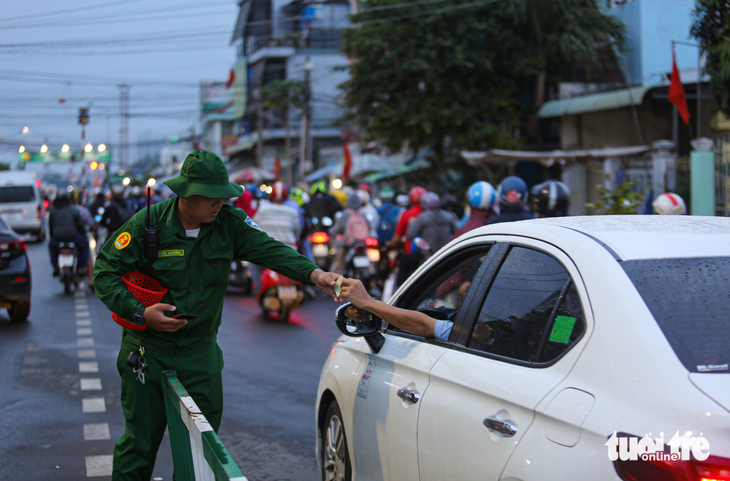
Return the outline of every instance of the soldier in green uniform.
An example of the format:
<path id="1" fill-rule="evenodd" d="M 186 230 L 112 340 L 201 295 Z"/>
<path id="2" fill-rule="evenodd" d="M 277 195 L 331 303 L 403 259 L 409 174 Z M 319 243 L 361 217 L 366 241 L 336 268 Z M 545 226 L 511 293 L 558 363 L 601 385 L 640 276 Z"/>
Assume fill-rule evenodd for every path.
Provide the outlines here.
<path id="1" fill-rule="evenodd" d="M 241 187 L 229 181 L 228 173 L 221 159 L 213 153 L 199 150 L 187 155 L 179 176 L 165 182 L 178 197 L 150 206 L 151 222 L 159 227 L 157 258 L 149 259 L 144 256 L 145 210 L 139 212 L 116 232 L 116 237 L 105 244 L 97 258 L 94 273 L 94 286 L 98 296 L 110 310 L 127 320 L 148 327 L 141 331 L 124 328 L 117 364 L 121 379 L 121 402 L 127 426 L 114 451 L 113 480 L 150 480 L 158 448 L 167 425 L 160 372 L 170 369 L 176 371 L 178 377 L 215 430 L 220 426 L 223 405 L 221 375 L 224 360 L 216 341 L 232 259 L 243 259 L 267 267 L 303 284 L 314 284 L 337 301 L 333 287 L 339 275 L 324 272 L 308 259 L 262 232 L 243 211 L 224 204 L 224 200 L 242 195 Z M 139 272 L 157 280 L 168 290 L 161 302 L 146 308 L 130 293 L 120 277 L 128 272 Z M 126 361 L 128 354 L 143 346 L 147 364 L 146 383 L 142 384 Z M 194 320 L 173 319 L 175 313 L 199 313 Z"/>

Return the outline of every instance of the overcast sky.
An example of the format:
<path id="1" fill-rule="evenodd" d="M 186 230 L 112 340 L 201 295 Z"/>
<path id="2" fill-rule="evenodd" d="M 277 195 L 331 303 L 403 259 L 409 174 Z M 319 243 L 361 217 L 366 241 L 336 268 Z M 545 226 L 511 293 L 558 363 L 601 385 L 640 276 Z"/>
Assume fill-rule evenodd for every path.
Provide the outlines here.
<path id="1" fill-rule="evenodd" d="M 187 135 L 198 121 L 199 81 L 226 81 L 235 58 L 234 49 L 229 45 L 238 12 L 237 0 L 25 0 L 21 2 L 4 1 L 0 16 L 0 161 L 7 162 L 16 159 L 18 146 L 23 144 L 36 152 L 46 138 L 52 150 L 66 143 L 77 149 L 81 141 L 81 127 L 78 123 L 78 108 L 90 106 L 90 121 L 86 129 L 86 139 L 95 145 L 101 142 L 114 146 L 119 140 L 120 83 L 130 84 L 129 142 L 133 145 L 141 141 Z M 131 161 L 144 151 L 130 150 Z M 31 130 L 28 134 L 20 134 L 25 125 Z"/>

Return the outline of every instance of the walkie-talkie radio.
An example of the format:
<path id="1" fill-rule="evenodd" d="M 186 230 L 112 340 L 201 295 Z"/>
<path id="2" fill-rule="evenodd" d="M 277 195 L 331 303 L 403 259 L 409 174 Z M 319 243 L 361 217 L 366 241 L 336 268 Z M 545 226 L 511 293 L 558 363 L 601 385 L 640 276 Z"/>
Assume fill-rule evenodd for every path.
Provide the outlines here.
<path id="1" fill-rule="evenodd" d="M 147 215 L 144 239 L 144 257 L 150 259 L 156 259 L 158 256 L 158 226 L 151 223 L 150 214 L 150 208 L 151 204 L 150 195 L 151 188 L 148 185 L 147 190 Z"/>

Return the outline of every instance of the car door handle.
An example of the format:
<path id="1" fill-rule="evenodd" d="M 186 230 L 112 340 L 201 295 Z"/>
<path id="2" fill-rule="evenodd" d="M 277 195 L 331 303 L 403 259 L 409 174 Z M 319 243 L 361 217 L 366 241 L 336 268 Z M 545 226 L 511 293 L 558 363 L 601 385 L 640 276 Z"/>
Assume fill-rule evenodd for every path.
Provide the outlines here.
<path id="1" fill-rule="evenodd" d="M 507 437 L 512 437 L 517 433 L 518 427 L 513 421 L 509 420 L 503 420 L 492 418 L 484 418 L 483 423 L 487 429 L 491 432 L 495 431 Z"/>
<path id="2" fill-rule="evenodd" d="M 399 398 L 408 403 L 414 404 L 418 402 L 420 398 L 420 393 L 415 390 L 411 390 L 404 387 L 398 390 L 397 394 Z"/>

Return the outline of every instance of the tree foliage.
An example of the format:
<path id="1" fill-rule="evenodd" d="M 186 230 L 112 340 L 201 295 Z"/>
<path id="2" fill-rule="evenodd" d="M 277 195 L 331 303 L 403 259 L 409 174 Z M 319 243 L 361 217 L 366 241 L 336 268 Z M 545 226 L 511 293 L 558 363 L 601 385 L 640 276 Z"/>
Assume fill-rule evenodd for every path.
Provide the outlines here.
<path id="1" fill-rule="evenodd" d="M 709 75 L 712 89 L 720 110 L 727 115 L 730 115 L 730 4 L 723 0 L 697 0 L 695 12 L 696 19 L 690 33 L 699 40 L 702 49 L 706 54 L 706 63 L 703 71 Z"/>
<path id="2" fill-rule="evenodd" d="M 304 82 L 298 79 L 279 79 L 267 83 L 261 90 L 261 100 L 265 108 L 274 108 L 282 111 L 286 111 L 292 108 L 300 109 L 304 107 L 305 100 L 304 97 Z"/>
<path id="3" fill-rule="evenodd" d="M 602 199 L 599 202 L 586 204 L 586 207 L 594 209 L 596 214 L 613 215 L 627 215 L 636 214 L 639 207 L 646 200 L 646 194 L 633 191 L 633 187 L 640 182 L 638 180 L 632 181 L 624 180 L 621 184 L 614 189 L 607 188 L 605 185 L 601 184 L 596 185 L 596 189 Z M 610 176 L 606 174 L 606 178 L 610 180 Z"/>
<path id="4" fill-rule="evenodd" d="M 438 159 L 447 158 L 451 149 L 515 148 L 520 146 L 528 121 L 533 118 L 542 101 L 546 86 L 571 78 L 578 67 L 597 63 L 596 50 L 597 45 L 623 41 L 622 25 L 600 9 L 595 0 L 511 0 L 474 5 L 467 0 L 448 0 L 396 8 L 387 8 L 403 0 L 365 0 L 359 3 L 362 12 L 354 17 L 355 27 L 344 31 L 344 49 L 350 60 L 350 78 L 342 86 L 349 119 L 394 150 L 407 146 L 414 150 L 430 147 Z"/>

